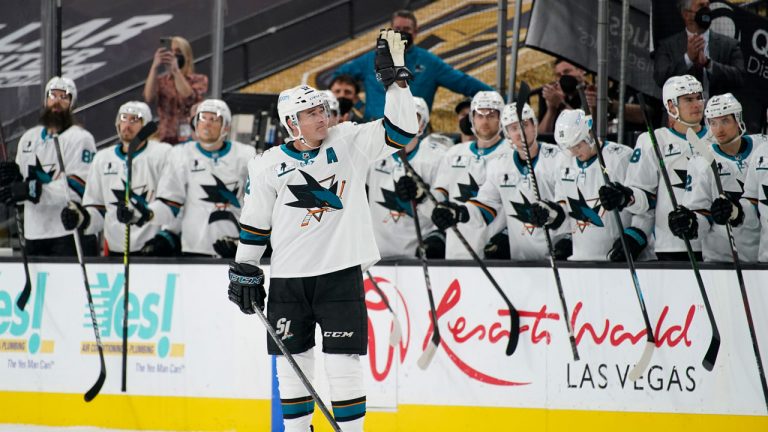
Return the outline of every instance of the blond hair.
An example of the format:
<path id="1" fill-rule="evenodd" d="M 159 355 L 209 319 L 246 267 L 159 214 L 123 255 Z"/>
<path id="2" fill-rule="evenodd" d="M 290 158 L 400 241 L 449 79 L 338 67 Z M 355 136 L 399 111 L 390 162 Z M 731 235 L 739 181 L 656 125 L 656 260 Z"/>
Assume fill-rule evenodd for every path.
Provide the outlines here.
<path id="1" fill-rule="evenodd" d="M 189 42 L 185 38 L 178 36 L 172 37 L 172 42 L 175 42 L 182 54 L 185 58 L 184 66 L 181 70 L 184 75 L 190 75 L 194 73 L 194 58 L 191 46 Z"/>

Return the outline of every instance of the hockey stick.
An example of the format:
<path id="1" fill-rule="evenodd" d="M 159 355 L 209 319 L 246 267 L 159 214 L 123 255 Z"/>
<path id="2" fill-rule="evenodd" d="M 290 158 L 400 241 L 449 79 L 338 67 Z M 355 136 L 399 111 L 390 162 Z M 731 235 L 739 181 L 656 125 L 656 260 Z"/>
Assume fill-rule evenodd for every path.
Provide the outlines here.
<path id="1" fill-rule="evenodd" d="M 570 320 L 570 317 L 558 268 L 556 264 L 553 245 L 549 228 L 545 226 L 544 231 L 550 263 L 555 280 L 567 330 L 574 360 L 577 361 L 580 359 L 577 348 L 575 338 Z M 530 88 L 526 81 L 521 81 L 516 100 L 516 110 L 522 139 L 524 146 L 527 167 L 531 175 L 532 185 L 536 199 L 540 202 L 541 198 L 536 175 L 530 154 L 530 148 L 527 139 L 523 122 L 523 115 L 522 113 L 524 105 L 528 101 L 530 94 Z"/>
<path id="2" fill-rule="evenodd" d="M 14 209 L 14 216 L 17 227 L 17 232 L 20 250 L 22 255 L 23 266 L 26 280 L 24 287 L 17 300 L 16 304 L 19 309 L 23 311 L 30 297 L 32 287 L 27 254 L 26 249 L 26 242 L 24 236 L 24 230 L 23 223 L 21 219 L 21 213 L 24 208 L 20 205 L 16 205 Z M 0 118 L 0 160 L 7 161 L 8 157 L 7 147 L 4 134 L 2 127 L 2 121 Z"/>
<path id="3" fill-rule="evenodd" d="M 725 224 L 730 246 L 731 252 L 742 298 L 753 348 L 755 356 L 762 389 L 767 409 L 768 407 L 768 386 L 766 383 L 765 373 L 761 357 L 749 301 L 747 294 L 741 265 L 730 221 Z M 714 159 L 713 147 L 702 141 L 690 127 L 685 135 L 687 139 L 699 153 L 703 157 L 710 163 L 719 197 L 726 197 L 725 196 L 716 161 Z"/>
<path id="4" fill-rule="evenodd" d="M 82 271 L 83 279 L 95 337 L 98 350 L 101 369 L 96 382 L 84 395 L 85 402 L 89 402 L 97 396 L 103 385 L 106 378 L 106 369 L 103 346 L 101 340 L 92 296 L 89 283 L 83 255 L 81 234 L 79 229 L 74 229 L 73 235 L 78 261 Z M 68 182 L 59 141 L 58 134 L 54 134 L 53 137 L 58 163 L 61 171 L 60 173 L 64 180 L 65 184 L 65 197 L 68 203 L 70 200 L 70 195 Z"/>
<path id="5" fill-rule="evenodd" d="M 495 279 L 490 273 L 487 267 L 472 248 L 456 226 L 451 227 L 454 233 L 473 258 L 505 303 L 510 313 L 510 328 L 508 344 L 505 351 L 507 356 L 511 356 L 516 350 L 519 340 L 520 317 L 518 312 L 514 307 Z M 412 176 L 420 188 L 423 189 L 427 197 L 436 207 L 439 203 L 421 177 L 415 171 L 406 158 L 401 158 L 408 174 Z"/>
<path id="6" fill-rule="evenodd" d="M 128 332 L 129 286 L 130 244 L 130 228 L 131 224 L 125 224 L 124 245 L 123 261 L 124 269 L 124 292 L 122 334 L 122 364 L 121 391 L 126 393 L 127 387 L 127 364 L 128 342 Z M 131 185 L 132 175 L 132 165 L 133 155 L 140 144 L 157 131 L 157 123 L 151 121 L 145 125 L 129 143 L 126 158 L 126 171 L 125 194 L 124 198 L 126 208 L 130 208 Z"/>
<path id="7" fill-rule="evenodd" d="M 254 301 L 252 306 L 256 314 L 268 332 L 270 336 L 282 353 L 300 380 L 332 427 L 334 431 L 341 432 L 340 427 L 328 410 L 326 406 L 321 399 L 312 385 L 282 341 L 271 324 L 270 324 L 262 311 Z"/>
<path id="8" fill-rule="evenodd" d="M 684 238 L 684 241 L 691 266 L 694 272 L 712 330 L 712 338 L 709 346 L 702 363 L 703 367 L 710 371 L 713 369 L 719 351 L 720 343 L 720 336 L 702 278 L 689 240 Z M 678 209 L 678 203 L 671 184 L 659 145 L 654 132 L 647 115 L 647 107 L 643 93 L 638 93 L 638 98 L 646 127 L 653 148 L 659 164 L 659 169 L 664 184 L 674 208 Z"/>
<path id="9" fill-rule="evenodd" d="M 380 296 L 384 304 L 391 314 L 393 321 L 393 327 L 391 335 L 390 333 L 389 344 L 394 348 L 396 348 L 402 337 L 402 330 L 397 316 L 390 304 L 385 294 L 378 284 L 373 275 L 367 269 L 366 274 L 376 291 Z"/>
<path id="10" fill-rule="evenodd" d="M 619 230 L 619 237 L 634 287 L 635 291 L 642 314 L 647 334 L 647 342 L 640 359 L 629 373 L 628 377 L 632 381 L 638 380 L 649 364 L 655 348 L 655 339 L 648 315 L 643 295 L 632 256 L 629 249 L 624 236 L 624 227 L 621 219 L 620 212 L 617 208 L 613 210 L 614 218 Z M 600 141 L 597 136 L 596 129 L 596 123 L 593 118 L 591 125 L 590 134 L 598 147 L 597 154 L 603 180 L 606 185 L 610 182 L 604 157 L 602 151 L 605 143 Z M 581 101 L 587 101 L 584 88 L 584 84 L 578 85 L 578 90 Z M 583 103 L 586 115 L 591 116 L 591 111 L 588 103 Z"/>

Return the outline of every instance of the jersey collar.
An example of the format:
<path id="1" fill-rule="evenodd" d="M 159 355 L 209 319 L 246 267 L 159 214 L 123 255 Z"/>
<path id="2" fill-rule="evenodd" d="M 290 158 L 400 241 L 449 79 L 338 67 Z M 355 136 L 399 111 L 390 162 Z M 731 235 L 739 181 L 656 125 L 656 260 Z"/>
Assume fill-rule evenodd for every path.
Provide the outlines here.
<path id="1" fill-rule="evenodd" d="M 292 142 L 286 144 L 282 144 L 280 147 L 283 152 L 289 156 L 300 161 L 311 160 L 319 154 L 319 148 L 311 150 L 303 151 L 296 149 Z"/>
<path id="2" fill-rule="evenodd" d="M 727 159 L 734 161 L 742 161 L 748 158 L 753 148 L 753 142 L 751 137 L 747 136 L 742 137 L 743 142 L 743 146 L 744 150 L 738 153 L 734 156 L 732 156 L 722 151 L 722 150 L 718 144 L 712 144 L 713 150 L 719 155 Z"/>
<path id="3" fill-rule="evenodd" d="M 486 156 L 490 154 L 496 150 L 504 140 L 504 138 L 500 138 L 492 147 L 486 148 L 481 149 L 477 147 L 477 141 L 472 141 L 469 146 L 471 152 L 477 156 L 480 157 Z"/>
<path id="4" fill-rule="evenodd" d="M 585 169 L 589 167 L 598 159 L 598 155 L 596 153 L 595 155 L 586 161 L 581 161 L 577 158 L 575 158 L 578 167 L 582 169 Z"/>
<path id="5" fill-rule="evenodd" d="M 226 139 L 222 148 L 217 151 L 210 151 L 206 150 L 201 146 L 199 142 L 195 142 L 196 148 L 205 156 L 212 159 L 218 159 L 223 157 L 228 154 L 232 147 L 232 143 Z"/>
<path id="6" fill-rule="evenodd" d="M 117 157 L 124 161 L 125 161 L 126 157 L 126 153 L 122 151 L 122 143 L 118 143 L 115 147 L 115 153 Z M 145 151 L 149 144 L 149 142 L 137 150 L 133 152 L 133 158 L 135 158 Z"/>
<path id="7" fill-rule="evenodd" d="M 411 161 L 416 155 L 420 147 L 421 141 L 420 139 L 419 141 L 411 153 L 406 153 L 407 157 L 405 158 L 409 161 Z M 393 153 L 393 157 L 396 162 L 401 163 L 398 153 Z"/>
<path id="8" fill-rule="evenodd" d="M 516 149 L 513 154 L 513 159 L 518 170 L 522 175 L 526 175 L 530 173 L 528 173 L 528 166 L 526 162 L 521 159 Z M 537 155 L 532 159 L 531 166 L 535 169 L 539 156 L 538 152 Z"/>

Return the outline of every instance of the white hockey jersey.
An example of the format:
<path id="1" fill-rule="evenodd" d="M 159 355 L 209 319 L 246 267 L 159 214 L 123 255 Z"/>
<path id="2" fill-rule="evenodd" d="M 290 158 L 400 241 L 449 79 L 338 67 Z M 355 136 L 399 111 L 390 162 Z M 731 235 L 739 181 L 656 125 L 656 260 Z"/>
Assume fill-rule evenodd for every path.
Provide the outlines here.
<path id="1" fill-rule="evenodd" d="M 368 198 L 376 242 L 381 258 L 402 257 L 414 257 L 418 246 L 411 203 L 400 200 L 394 190 L 395 184 L 406 172 L 398 153 L 372 163 L 367 175 Z M 437 175 L 438 164 L 445 152 L 445 146 L 426 137 L 414 149 L 408 156 L 408 162 L 427 184 L 433 184 Z M 425 211 L 428 207 L 417 205 L 420 226 L 423 237 L 436 229 L 431 220 L 431 214 Z"/>
<path id="2" fill-rule="evenodd" d="M 470 199 L 476 197 L 480 188 L 486 180 L 486 173 L 488 165 L 492 160 L 514 152 L 510 144 L 502 138 L 491 147 L 482 149 L 477 147 L 476 141 L 458 144 L 449 149 L 443 157 L 439 167 L 437 178 L 432 187 L 433 192 L 438 200 L 453 200 L 464 204 Z M 459 230 L 479 257 L 484 258 L 484 247 L 490 238 L 490 233 L 495 233 L 501 230 L 505 223 L 504 218 L 499 218 L 486 227 L 463 224 L 457 224 Z M 459 240 L 451 228 L 446 231 L 446 259 L 469 259 L 472 257 Z M 425 206 L 425 210 L 430 210 L 434 207 L 430 204 Z"/>
<path id="3" fill-rule="evenodd" d="M 685 192 L 681 204 L 690 209 L 697 212 L 703 257 L 705 261 L 724 262 L 733 262 L 726 226 L 713 223 L 709 215 L 712 202 L 719 196 L 711 165 L 703 157 L 694 157 L 689 161 L 688 178 Z M 740 200 L 745 190 L 745 181 L 747 173 L 757 161 L 755 157 L 760 149 L 766 147 L 763 135 L 743 136 L 743 151 L 733 157 L 724 153 L 717 144 L 711 144 L 724 193 L 730 198 L 736 201 Z M 755 208 L 751 205 L 742 205 L 745 215 L 744 223 L 732 229 L 740 261 L 748 262 L 757 262 L 760 233 L 759 220 Z"/>
<path id="4" fill-rule="evenodd" d="M 16 161 L 25 180 L 34 175 L 42 184 L 42 191 L 39 203 L 24 201 L 24 232 L 25 238 L 33 240 L 62 237 L 73 233 L 64 229 L 59 215 L 68 202 L 67 193 L 68 187 L 70 199 L 80 202 L 84 193 L 90 165 L 96 154 L 94 138 L 88 131 L 76 125 L 70 127 L 59 135 L 59 141 L 67 175 L 65 180 L 61 174 L 62 169 L 59 165 L 52 135 L 48 135 L 44 126 L 36 126 L 26 131 L 19 140 Z"/>
<path id="5" fill-rule="evenodd" d="M 241 232 L 236 261 L 258 264 L 269 239 L 273 249 L 270 268 L 271 277 L 287 278 L 316 276 L 359 265 L 365 269 L 380 258 L 374 238 L 371 216 L 365 193 L 365 180 L 371 164 L 390 155 L 407 144 L 418 129 L 413 98 L 409 89 L 392 85 L 387 89 L 384 119 L 358 125 L 346 122 L 330 128 L 320 147 L 310 151 L 296 151 L 292 145 L 285 144 L 268 150 L 249 164 L 249 185 L 241 218 Z"/>
<path id="6" fill-rule="evenodd" d="M 225 141 L 221 149 L 215 152 L 207 151 L 197 142 L 192 141 L 173 147 L 169 153 L 167 167 L 160 179 L 157 191 L 157 200 L 150 205 L 155 214 L 152 223 L 159 225 L 170 225 L 175 217 L 181 217 L 181 234 L 182 252 L 217 256 L 212 244 L 224 236 L 238 237 L 240 229 L 238 221 L 241 212 L 248 171 L 247 164 L 255 156 L 255 149 L 242 143 Z"/>
<path id="7" fill-rule="evenodd" d="M 537 200 L 533 187 L 533 181 L 526 162 L 514 151 L 500 156 L 489 163 L 486 179 L 476 197 L 467 201 L 470 219 L 467 224 L 481 230 L 498 218 L 504 220 L 508 231 L 511 261 L 524 261 L 543 260 L 549 256 L 544 230 L 531 224 L 531 207 Z M 554 201 L 555 185 L 563 155 L 556 145 L 539 143 L 539 152 L 532 162 L 540 194 L 542 200 Z M 551 231 L 553 243 L 560 239 L 567 231 L 564 230 Z M 493 236 L 497 232 L 489 232 L 488 236 Z"/>
<path id="8" fill-rule="evenodd" d="M 631 158 L 624 184 L 633 189 L 634 202 L 626 208 L 629 212 L 638 215 L 651 213 L 655 216 L 654 231 L 656 252 L 686 252 L 685 242 L 674 236 L 668 228 L 668 215 L 673 209 L 672 203 L 659 172 L 659 162 L 647 132 L 639 136 Z M 678 203 L 682 202 L 687 177 L 688 161 L 695 153 L 684 135 L 670 128 L 659 128 L 654 132 L 660 148 L 668 175 Z M 693 251 L 701 251 L 700 239 L 693 239 L 691 243 Z M 697 134 L 701 139 L 707 134 L 705 127 Z"/>
<path id="9" fill-rule="evenodd" d="M 572 235 L 573 253 L 569 260 L 576 261 L 605 261 L 614 242 L 621 234 L 613 213 L 602 208 L 599 198 L 599 188 L 605 184 L 602 175 L 597 155 L 587 161 L 583 162 L 572 156 L 563 157 L 555 190 L 555 196 L 558 202 L 565 205 L 567 216 L 565 223 L 569 223 Z M 625 176 L 632 149 L 624 145 L 606 142 L 603 151 L 603 155 L 610 180 L 622 182 Z M 631 215 L 625 210 L 620 213 L 624 227 L 630 226 Z"/>
<path id="10" fill-rule="evenodd" d="M 91 220 L 86 233 L 97 233 L 103 229 L 109 252 L 124 252 L 125 225 L 116 219 L 117 203 L 125 201 L 126 157 L 120 143 L 101 150 L 96 154 L 89 175 L 82 205 L 88 210 Z M 155 199 L 158 181 L 166 166 L 166 157 L 171 148 L 169 144 L 151 140 L 147 144 L 135 152 L 132 161 L 131 193 L 134 199 L 148 203 Z M 159 226 L 147 223 L 140 227 L 132 225 L 130 235 L 130 252 L 139 251 L 148 240 L 152 239 L 159 230 Z"/>
<path id="11" fill-rule="evenodd" d="M 759 237 L 758 262 L 768 262 L 768 144 L 768 136 L 764 135 L 751 135 L 754 144 L 761 140 L 763 143 L 754 147 L 745 179 L 743 199 L 741 203 L 746 213 L 749 207 L 757 213 L 760 232 Z"/>

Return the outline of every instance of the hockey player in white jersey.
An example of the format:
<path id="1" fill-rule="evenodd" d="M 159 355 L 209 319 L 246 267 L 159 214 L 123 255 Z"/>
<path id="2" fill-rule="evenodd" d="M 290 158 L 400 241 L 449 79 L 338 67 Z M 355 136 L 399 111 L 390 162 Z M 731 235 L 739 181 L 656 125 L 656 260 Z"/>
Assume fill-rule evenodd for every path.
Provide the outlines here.
<path id="1" fill-rule="evenodd" d="M 647 132 L 638 137 L 624 183 L 614 180 L 601 190 L 601 200 L 605 209 L 626 209 L 631 213 L 637 215 L 652 213 L 656 216 L 653 231 L 655 238 L 655 253 L 659 260 L 688 261 L 685 243 L 671 233 L 668 222 L 668 215 L 673 209 L 671 200 L 662 182 L 658 160 Z M 701 83 L 689 75 L 670 77 L 663 87 L 663 100 L 672 125 L 654 130 L 674 192 L 678 203 L 682 202 L 686 183 L 689 159 L 695 154 L 686 137 L 687 129 L 692 128 L 701 139 L 708 131 L 700 125 L 704 115 L 704 103 Z M 697 259 L 701 259 L 701 245 L 698 239 L 691 239 L 691 245 Z"/>
<path id="2" fill-rule="evenodd" d="M 611 142 L 605 142 L 602 149 L 598 148 L 590 133 L 593 118 L 585 115 L 583 110 L 563 110 L 556 120 L 555 129 L 555 138 L 562 151 L 570 153 L 570 157 L 563 157 L 555 187 L 556 203 L 545 201 L 533 204 L 533 224 L 540 226 L 546 225 L 553 229 L 557 228 L 560 221 L 568 220 L 572 236 L 572 254 L 569 259 L 573 261 L 605 261 L 620 242 L 620 232 L 614 217 L 602 207 L 598 193 L 604 182 L 598 160 L 597 152 L 602 150 L 607 172 L 612 179 L 623 181 L 632 151 L 629 147 Z M 633 255 L 638 256 L 647 243 L 644 232 L 640 231 L 633 236 L 638 244 L 631 246 Z M 621 217 L 624 226 L 629 226 L 631 215 L 623 210 Z"/>
<path id="3" fill-rule="evenodd" d="M 93 135 L 75 123 L 72 112 L 77 99 L 77 90 L 74 82 L 69 78 L 56 76 L 50 79 L 44 89 L 44 107 L 38 125 L 26 131 L 19 140 L 15 162 L 0 162 L 0 201 L 8 205 L 15 204 L 24 206 L 24 233 L 28 255 L 76 255 L 72 233 L 62 225 L 59 215 L 67 205 L 66 193 L 68 187 L 74 200 L 81 202 L 90 165 L 96 153 Z M 96 235 L 87 235 L 82 238 L 84 255 L 96 255 L 98 249 Z M 58 133 L 64 167 L 59 166 L 54 140 Z M 67 179 L 60 174 L 66 170 Z"/>
<path id="4" fill-rule="evenodd" d="M 483 229 L 497 219 L 505 220 L 505 225 L 498 228 L 507 227 L 510 259 L 514 261 L 544 260 L 549 254 L 543 230 L 533 224 L 532 206 L 537 200 L 533 187 L 531 175 L 526 162 L 526 152 L 522 139 L 520 128 L 524 128 L 540 194 L 543 200 L 553 201 L 556 177 L 559 173 L 559 168 L 561 151 L 556 145 L 537 142 L 537 120 L 530 106 L 526 102 L 522 111 L 522 125 L 518 118 L 516 104 L 512 103 L 505 106 L 502 113 L 501 122 L 506 139 L 515 151 L 504 155 L 491 161 L 488 166 L 486 179 L 475 198 L 470 199 L 465 203 L 470 219 L 465 223 L 478 229 Z M 565 259 L 570 253 L 570 239 L 566 239 L 562 244 L 558 242 L 565 237 L 565 231 L 553 232 L 553 240 L 557 259 Z"/>
<path id="5" fill-rule="evenodd" d="M 447 151 L 440 165 L 437 178 L 432 187 L 435 197 L 442 203 L 432 210 L 432 220 L 439 229 L 444 230 L 460 222 L 468 222 L 469 215 L 466 208 L 460 205 L 477 196 L 479 190 L 486 180 L 487 166 L 492 160 L 513 152 L 502 136 L 500 120 L 504 105 L 504 101 L 499 93 L 494 91 L 480 91 L 473 97 L 469 114 L 473 132 L 478 140 L 455 145 Z M 490 238 L 489 233 L 498 232 L 505 223 L 504 218 L 499 218 L 486 227 L 478 227 L 460 223 L 457 227 L 479 257 L 484 257 L 484 247 Z M 451 229 L 446 234 L 446 259 L 470 259 L 471 255 L 465 248 Z"/>
<path id="6" fill-rule="evenodd" d="M 753 150 L 752 162 L 747 169 L 747 173 L 745 179 L 743 199 L 741 203 L 745 210 L 748 206 L 752 206 L 757 214 L 759 225 L 759 237 L 758 262 L 768 262 L 768 143 L 768 136 L 764 135 L 752 135 L 753 142 L 761 141 L 764 142 Z"/>
<path id="7" fill-rule="evenodd" d="M 376 241 L 381 258 L 414 257 L 417 253 L 417 240 L 411 203 L 413 199 L 419 204 L 424 203 L 426 195 L 406 172 L 399 154 L 394 154 L 371 164 L 367 177 L 368 197 Z M 406 145 L 405 150 L 409 163 L 427 184 L 432 184 L 437 176 L 438 165 L 446 150 L 441 143 L 427 139 L 426 131 L 429 120 L 429 109 L 423 98 L 413 97 L 419 124 L 419 133 Z M 445 234 L 437 229 L 430 220 L 431 212 L 425 211 L 425 207 L 417 205 L 419 220 L 424 237 L 427 259 L 445 258 Z"/>
<path id="8" fill-rule="evenodd" d="M 125 225 L 117 220 L 118 203 L 124 202 L 126 182 L 126 161 L 129 145 L 144 125 L 152 120 L 152 114 L 148 105 L 138 101 L 130 101 L 120 107 L 116 116 L 115 123 L 119 139 L 119 143 L 101 150 L 95 156 L 88 178 L 86 190 L 82 202 L 72 201 L 61 211 L 61 222 L 67 230 L 78 228 L 88 233 L 99 233 L 103 228 L 108 254 L 123 256 L 125 236 Z M 166 156 L 172 147 L 168 144 L 149 139 L 138 144 L 132 156 L 131 201 L 142 202 L 144 206 L 155 198 L 158 181 L 166 165 Z M 130 245 L 132 254 L 159 256 L 170 256 L 176 254 L 180 247 L 180 240 L 176 229 L 160 230 L 160 227 L 139 221 L 136 228 L 131 231 Z"/>
<path id="9" fill-rule="evenodd" d="M 134 204 L 132 209 L 123 207 L 128 211 L 117 213 L 121 221 L 139 222 L 143 217 L 156 226 L 170 226 L 176 217 L 181 217 L 181 251 L 186 255 L 234 257 L 239 233 L 238 219 L 241 213 L 242 201 L 247 184 L 247 165 L 256 153 L 252 147 L 226 139 L 231 123 L 231 113 L 225 102 L 215 99 L 206 99 L 198 105 L 193 122 L 198 141 L 192 141 L 173 147 L 169 153 L 167 168 L 161 177 L 157 188 L 156 199 L 147 206 Z"/>
<path id="10" fill-rule="evenodd" d="M 375 63 L 377 75 L 386 88 L 384 118 L 365 124 L 343 123 L 328 129 L 328 106 L 321 94 L 313 88 L 303 85 L 281 92 L 278 101 L 278 114 L 291 139 L 288 143 L 268 150 L 249 164 L 250 189 L 246 196 L 241 222 L 242 230 L 236 260 L 230 266 L 229 298 L 245 313 L 255 313 L 255 306 L 263 310 L 265 295 L 262 271 L 258 267 L 268 239 L 273 247 L 267 317 L 305 374 L 312 380 L 314 365 L 315 325 L 319 324 L 322 329 L 325 364 L 335 420 L 344 432 L 362 431 L 366 402 L 360 356 L 367 353 L 367 317 L 364 295 L 362 271 L 379 259 L 365 192 L 366 175 L 371 164 L 405 147 L 414 137 L 419 129 L 412 96 L 405 80 L 411 76 L 404 64 L 404 41 L 398 32 L 383 30 L 377 42 Z M 309 431 L 314 405 L 312 398 L 282 355 L 277 356 L 277 368 L 285 432 Z M 281 354 L 271 337 L 268 342 L 269 354 Z"/>
<path id="11" fill-rule="evenodd" d="M 706 142 L 711 148 L 724 195 L 719 194 L 710 160 L 704 157 L 695 156 L 689 163 L 687 186 L 680 207 L 669 215 L 670 230 L 679 238 L 698 237 L 701 242 L 704 261 L 721 262 L 733 262 L 730 243 L 725 225 L 730 222 L 740 260 L 747 262 L 757 261 L 760 232 L 758 215 L 753 205 L 740 202 L 744 189 L 747 173 L 759 160 L 759 152 L 765 145 L 765 138 L 761 135 L 745 136 L 746 127 L 742 119 L 742 106 L 731 93 L 711 97 L 705 109 L 705 119 L 715 143 Z"/>

